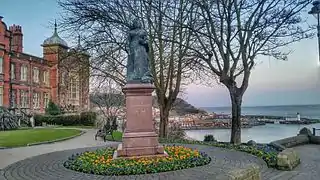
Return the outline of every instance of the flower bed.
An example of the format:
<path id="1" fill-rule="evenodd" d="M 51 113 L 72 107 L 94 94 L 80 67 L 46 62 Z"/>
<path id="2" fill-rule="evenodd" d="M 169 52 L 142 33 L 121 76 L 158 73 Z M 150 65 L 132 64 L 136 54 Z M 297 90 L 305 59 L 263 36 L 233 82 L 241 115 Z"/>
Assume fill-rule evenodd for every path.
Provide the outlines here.
<path id="1" fill-rule="evenodd" d="M 181 146 L 165 146 L 165 150 L 169 155 L 165 157 L 147 158 L 141 158 L 123 159 L 125 158 L 112 159 L 115 148 L 109 148 L 99 149 L 95 151 L 91 152 L 85 152 L 81 154 L 73 155 L 63 164 L 66 168 L 85 173 L 114 176 L 121 175 L 133 175 L 142 174 L 163 172 L 184 169 L 208 164 L 212 160 L 205 153 L 195 150 Z"/>
<path id="2" fill-rule="evenodd" d="M 190 144 L 194 144 L 207 145 L 224 148 L 231 149 L 248 153 L 256 156 L 263 159 L 266 163 L 267 163 L 268 167 L 277 168 L 277 156 L 281 151 L 278 149 L 268 144 L 263 144 L 249 145 L 245 144 L 235 145 L 229 143 L 219 142 L 208 142 L 198 141 L 179 139 L 181 140 L 173 139 L 160 139 L 160 142 L 165 143 L 173 143 Z"/>

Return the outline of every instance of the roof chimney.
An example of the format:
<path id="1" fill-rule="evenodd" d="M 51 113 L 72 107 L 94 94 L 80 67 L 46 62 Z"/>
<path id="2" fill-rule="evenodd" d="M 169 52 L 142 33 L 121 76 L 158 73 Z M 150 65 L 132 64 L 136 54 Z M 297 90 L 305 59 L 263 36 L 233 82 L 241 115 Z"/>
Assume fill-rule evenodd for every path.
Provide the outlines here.
<path id="1" fill-rule="evenodd" d="M 23 52 L 23 35 L 21 26 L 17 25 L 13 25 L 9 27 L 9 29 L 12 33 L 12 47 L 14 51 L 19 52 Z"/>

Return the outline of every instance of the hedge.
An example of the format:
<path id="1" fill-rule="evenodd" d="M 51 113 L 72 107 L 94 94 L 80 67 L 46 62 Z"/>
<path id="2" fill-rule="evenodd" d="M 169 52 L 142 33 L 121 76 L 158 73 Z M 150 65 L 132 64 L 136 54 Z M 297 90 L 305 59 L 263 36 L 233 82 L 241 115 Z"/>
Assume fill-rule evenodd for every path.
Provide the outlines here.
<path id="1" fill-rule="evenodd" d="M 34 118 L 36 127 L 37 126 L 41 126 L 43 122 L 44 123 L 54 125 L 73 126 L 83 125 L 84 126 L 93 126 L 95 125 L 96 115 L 97 117 L 96 113 L 92 112 L 83 112 L 79 114 L 67 115 L 35 115 Z"/>

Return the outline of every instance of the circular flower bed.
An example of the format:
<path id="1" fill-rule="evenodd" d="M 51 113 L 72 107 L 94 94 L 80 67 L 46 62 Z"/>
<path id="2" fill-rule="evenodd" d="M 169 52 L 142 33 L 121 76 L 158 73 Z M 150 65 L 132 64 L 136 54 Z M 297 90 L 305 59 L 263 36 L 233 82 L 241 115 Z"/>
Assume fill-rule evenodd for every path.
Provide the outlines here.
<path id="1" fill-rule="evenodd" d="M 248 145 L 244 143 L 245 144 L 234 145 L 229 143 L 223 142 L 208 142 L 198 141 L 188 140 L 164 139 L 160 139 L 160 142 L 165 143 L 173 143 L 190 144 L 194 144 L 207 145 L 211 146 L 224 148 L 237 150 L 238 151 L 246 152 L 261 158 L 267 163 L 268 167 L 277 168 L 277 156 L 280 151 L 281 153 L 281 150 L 269 144 L 264 144 Z"/>
<path id="2" fill-rule="evenodd" d="M 64 167 L 77 171 L 87 173 L 102 175 L 108 175 L 112 176 L 117 175 L 131 175 L 153 173 L 163 172 L 177 170 L 199 166 L 208 164 L 212 160 L 205 153 L 185 147 L 181 146 L 165 146 L 165 150 L 169 155 L 165 157 L 145 158 L 141 158 L 123 159 L 125 158 L 112 159 L 115 149 L 113 148 L 98 149 L 98 150 L 91 152 L 85 152 L 81 154 L 73 155 L 64 163 Z"/>

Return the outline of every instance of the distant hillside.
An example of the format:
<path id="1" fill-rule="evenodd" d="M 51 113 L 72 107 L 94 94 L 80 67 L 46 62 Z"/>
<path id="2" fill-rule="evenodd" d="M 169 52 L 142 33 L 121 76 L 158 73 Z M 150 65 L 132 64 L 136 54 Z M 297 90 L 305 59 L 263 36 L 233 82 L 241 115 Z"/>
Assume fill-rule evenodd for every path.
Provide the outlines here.
<path id="1" fill-rule="evenodd" d="M 102 106 L 124 106 L 125 98 L 123 94 L 109 94 L 103 93 L 105 94 L 91 94 L 90 97 L 91 104 L 94 106 L 98 106 L 96 105 L 99 104 Z M 174 106 L 171 113 L 179 115 L 205 113 L 207 113 L 203 110 L 201 110 L 188 103 L 188 102 L 180 98 L 177 98 L 174 104 Z M 153 107 L 159 107 L 157 101 L 156 97 L 153 97 Z"/>

